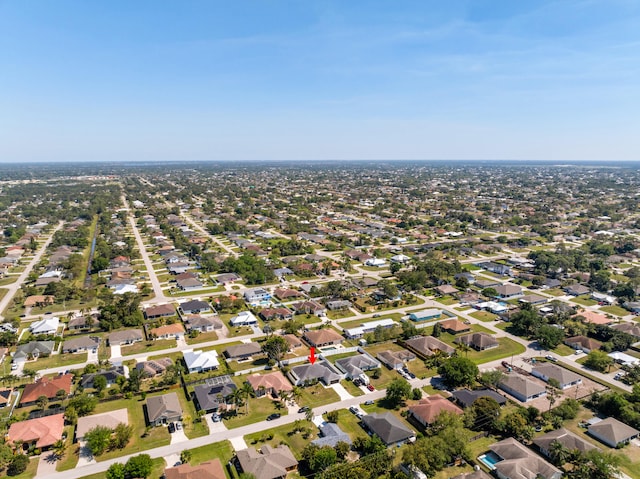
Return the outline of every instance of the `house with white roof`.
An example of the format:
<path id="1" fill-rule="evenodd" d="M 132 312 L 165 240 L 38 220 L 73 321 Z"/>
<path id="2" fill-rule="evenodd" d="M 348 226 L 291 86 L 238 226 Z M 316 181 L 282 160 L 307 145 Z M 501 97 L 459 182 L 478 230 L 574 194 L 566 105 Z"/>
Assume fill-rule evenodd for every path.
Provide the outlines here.
<path id="1" fill-rule="evenodd" d="M 362 338 L 366 334 L 374 332 L 378 326 L 385 329 L 391 328 L 398 324 L 397 322 L 390 318 L 386 318 L 380 320 L 363 323 L 358 327 L 344 329 L 345 336 L 349 339 L 353 339 Z"/>
<path id="2" fill-rule="evenodd" d="M 183 353 L 183 357 L 189 373 L 198 372 L 203 372 L 217 369 L 219 366 L 218 353 L 214 350 L 208 351 L 196 350 L 198 351 L 190 350 L 185 350 Z"/>
<path id="3" fill-rule="evenodd" d="M 230 320 L 230 324 L 233 326 L 245 326 L 256 325 L 258 324 L 258 320 L 254 314 L 250 311 L 242 311 L 237 315 Z"/>
<path id="4" fill-rule="evenodd" d="M 31 324 L 30 329 L 31 333 L 35 335 L 42 334 L 55 334 L 57 331 L 60 324 L 60 321 L 58 317 L 52 317 L 37 321 Z"/>

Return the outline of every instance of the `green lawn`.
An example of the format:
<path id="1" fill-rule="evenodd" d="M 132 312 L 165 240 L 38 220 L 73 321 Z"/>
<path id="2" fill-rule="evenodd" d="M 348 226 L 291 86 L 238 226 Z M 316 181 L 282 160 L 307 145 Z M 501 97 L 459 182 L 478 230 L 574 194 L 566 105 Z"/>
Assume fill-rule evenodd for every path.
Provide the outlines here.
<path id="1" fill-rule="evenodd" d="M 318 430 L 311 422 L 304 421 L 305 425 L 312 433 L 305 439 L 301 432 L 293 433 L 295 427 L 294 423 L 288 424 L 256 433 L 243 436 L 248 446 L 253 446 L 258 449 L 266 444 L 276 447 L 282 443 L 288 444 L 295 457 L 300 460 L 302 451 L 310 442 L 318 437 Z M 266 438 L 271 436 L 271 440 Z"/>
<path id="2" fill-rule="evenodd" d="M 417 357 L 416 359 L 407 363 L 406 364 L 409 371 L 416 375 L 417 378 L 422 379 L 428 377 L 434 376 L 437 372 L 437 368 L 426 368 L 424 361 Z"/>
<path id="3" fill-rule="evenodd" d="M 168 445 L 170 441 L 170 435 L 166 426 L 152 427 L 146 435 L 146 421 L 143 407 L 146 403 L 138 397 L 130 399 L 123 399 L 99 402 L 94 411 L 95 414 L 126 408 L 129 413 L 129 424 L 133 426 L 133 432 L 131 440 L 125 449 L 110 451 L 97 458 L 98 461 L 109 459 L 124 455 L 131 454 L 158 447 Z M 174 390 L 179 396 L 184 393 L 179 389 Z M 155 395 L 165 394 L 167 392 L 163 392 Z"/>
<path id="4" fill-rule="evenodd" d="M 436 298 L 436 301 L 444 305 L 448 305 L 455 304 L 459 302 L 458 300 L 450 296 L 444 296 L 442 297 Z"/>
<path id="5" fill-rule="evenodd" d="M 366 431 L 362 428 L 360 424 L 360 420 L 352 413 L 346 409 L 338 409 L 338 419 L 337 423 L 342 430 L 349 435 L 352 440 L 354 440 L 358 437 L 366 437 L 367 435 Z M 326 414 L 324 417 L 326 418 Z"/>
<path id="6" fill-rule="evenodd" d="M 78 453 L 79 446 L 78 443 L 73 444 L 74 434 L 74 426 L 67 426 L 63 429 L 67 435 L 67 438 L 65 442 L 67 447 L 65 454 L 63 458 L 57 462 L 56 467 L 56 471 L 63 471 L 73 469 L 76 467 L 79 458 Z"/>
<path id="7" fill-rule="evenodd" d="M 12 284 L 16 281 L 18 277 L 17 275 L 12 275 L 14 276 L 10 276 L 0 279 L 0 286 L 4 286 Z"/>
<path id="8" fill-rule="evenodd" d="M 193 344 L 197 344 L 205 342 L 217 340 L 219 335 L 214 331 L 209 332 L 200 333 L 194 338 L 192 338 L 188 335 L 186 335 L 186 343 L 190 345 Z"/>
<path id="9" fill-rule="evenodd" d="M 598 304 L 597 301 L 594 300 L 585 295 L 585 296 L 576 297 L 571 299 L 571 302 L 582 305 L 587 306 L 592 306 Z"/>
<path id="10" fill-rule="evenodd" d="M 225 440 L 197 448 L 190 449 L 191 455 L 191 460 L 188 462 L 193 466 L 195 466 L 218 457 L 224 466 L 234 455 L 234 451 L 231 443 L 227 440 Z"/>
<path id="11" fill-rule="evenodd" d="M 352 396 L 357 397 L 363 395 L 364 395 L 364 393 L 360 388 L 353 384 L 353 382 L 348 380 L 342 380 L 340 383 Z"/>
<path id="12" fill-rule="evenodd" d="M 566 293 L 560 289 L 556 288 L 551 288 L 553 289 L 547 289 L 543 291 L 544 293 L 555 297 L 564 296 Z"/>
<path id="13" fill-rule="evenodd" d="M 467 357 L 477 364 L 481 364 L 492 361 L 521 354 L 525 352 L 526 348 L 521 344 L 509 338 L 502 337 L 504 338 L 498 338 L 499 345 L 498 347 L 483 351 L 477 351 L 472 349 L 467 352 L 460 352 L 459 354 Z"/>
<path id="14" fill-rule="evenodd" d="M 319 382 L 317 384 L 303 388 L 301 396 L 297 403 L 301 406 L 307 406 L 311 408 L 336 402 L 340 400 L 339 395 L 332 389 L 323 387 Z"/>
<path id="15" fill-rule="evenodd" d="M 343 310 L 339 311 L 328 311 L 327 313 L 327 317 L 332 320 L 344 318 L 351 317 L 355 315 L 356 314 L 349 310 Z"/>
<path id="16" fill-rule="evenodd" d="M 604 306 L 600 308 L 601 311 L 607 313 L 618 316 L 626 316 L 632 313 L 623 308 L 619 306 L 611 305 L 613 306 Z"/>
<path id="17" fill-rule="evenodd" d="M 177 343 L 175 339 L 168 340 L 163 340 L 143 341 L 127 346 L 121 347 L 121 352 L 123 356 L 156 351 L 173 348 L 177 347 Z"/>
<path id="18" fill-rule="evenodd" d="M 495 320 L 498 319 L 498 316 L 494 314 L 487 311 L 477 311 L 473 312 L 468 315 L 483 322 L 490 322 Z"/>
<path id="19" fill-rule="evenodd" d="M 381 366 L 378 371 L 379 371 L 380 375 L 377 379 L 373 377 L 373 372 L 368 370 L 367 375 L 369 376 L 371 384 L 377 389 L 385 389 L 393 380 L 401 377 L 396 371 L 387 369 L 386 366 Z"/>
<path id="20" fill-rule="evenodd" d="M 236 415 L 224 420 L 225 425 L 230 429 L 239 427 L 258 422 L 264 421 L 271 414 L 277 412 L 283 415 L 287 415 L 287 410 L 280 401 L 272 400 L 268 395 L 260 398 L 248 398 L 248 414 L 246 413 L 247 409 L 244 405 L 239 408 Z"/>
<path id="21" fill-rule="evenodd" d="M 24 365 L 28 369 L 34 369 L 39 371 L 56 367 L 62 367 L 70 365 L 82 363 L 87 360 L 87 353 L 65 354 L 52 355 L 44 358 L 40 358 L 34 362 L 29 362 Z"/>
<path id="22" fill-rule="evenodd" d="M 0 299 L 1 301 L 8 292 L 8 289 L 4 288 L 0 288 Z M 9 309 L 8 307 L 7 309 Z"/>
<path id="23" fill-rule="evenodd" d="M 574 349 L 573 349 L 568 346 L 564 344 L 560 344 L 555 348 L 551 351 L 561 356 L 568 356 L 574 354 Z"/>

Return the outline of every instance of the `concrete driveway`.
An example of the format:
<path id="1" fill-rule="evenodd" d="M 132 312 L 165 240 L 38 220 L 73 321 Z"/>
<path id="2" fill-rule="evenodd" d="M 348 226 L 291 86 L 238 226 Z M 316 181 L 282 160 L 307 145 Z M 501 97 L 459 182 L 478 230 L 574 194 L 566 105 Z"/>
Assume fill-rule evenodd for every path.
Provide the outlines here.
<path id="1" fill-rule="evenodd" d="M 121 346 L 119 345 L 113 345 L 109 348 L 111 349 L 111 353 L 110 358 L 119 358 L 122 356 L 121 353 Z"/>
<path id="2" fill-rule="evenodd" d="M 171 433 L 171 437 L 170 444 L 175 444 L 188 441 L 188 439 L 184 431 L 184 428 L 180 429 L 182 430 L 177 430 L 173 433 Z"/>
<path id="3" fill-rule="evenodd" d="M 334 384 L 330 386 L 339 396 L 341 400 L 345 400 L 353 398 L 353 397 L 342 385 L 338 383 L 339 384 Z"/>
<path id="4" fill-rule="evenodd" d="M 56 472 L 56 465 L 57 459 L 53 452 L 48 451 L 40 455 L 38 464 L 37 473 L 37 477 L 47 477 L 51 474 Z"/>

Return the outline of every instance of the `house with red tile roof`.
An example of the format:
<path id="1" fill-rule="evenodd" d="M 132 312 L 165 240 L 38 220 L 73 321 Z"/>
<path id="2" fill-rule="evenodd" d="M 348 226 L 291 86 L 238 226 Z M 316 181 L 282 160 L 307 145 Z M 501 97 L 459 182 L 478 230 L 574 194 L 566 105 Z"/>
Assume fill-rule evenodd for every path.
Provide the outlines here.
<path id="1" fill-rule="evenodd" d="M 25 450 L 33 445 L 38 448 L 45 449 L 50 447 L 63 437 L 64 425 L 64 414 L 53 415 L 19 422 L 11 424 L 7 434 L 7 440 L 11 443 L 21 442 Z"/>
<path id="2" fill-rule="evenodd" d="M 70 395 L 73 376 L 72 374 L 64 374 L 51 379 L 44 377 L 39 379 L 34 383 L 26 385 L 20 401 L 20 406 L 34 403 L 40 396 L 44 396 L 50 399 L 56 398 L 58 391 L 63 390 L 67 396 Z"/>
<path id="3" fill-rule="evenodd" d="M 419 401 L 418 404 L 409 408 L 409 414 L 419 423 L 425 427 L 433 423 L 442 412 L 446 411 L 458 415 L 464 414 L 460 408 L 450 401 L 439 395 L 431 395 Z"/>

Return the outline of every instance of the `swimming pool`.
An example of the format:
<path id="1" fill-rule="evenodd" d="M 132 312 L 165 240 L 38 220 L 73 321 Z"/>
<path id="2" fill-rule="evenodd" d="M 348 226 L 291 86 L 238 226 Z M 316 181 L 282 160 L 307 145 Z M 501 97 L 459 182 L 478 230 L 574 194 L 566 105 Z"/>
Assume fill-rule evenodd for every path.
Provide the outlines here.
<path id="1" fill-rule="evenodd" d="M 495 470 L 495 464 L 503 460 L 499 456 L 492 452 L 488 452 L 488 453 L 482 455 L 478 457 L 478 460 L 482 462 L 484 464 L 491 470 Z"/>

